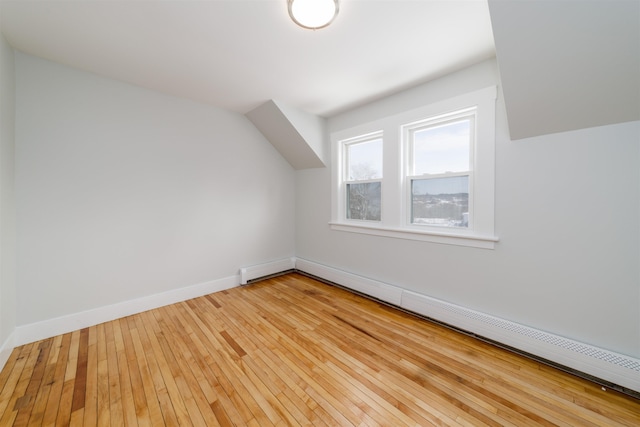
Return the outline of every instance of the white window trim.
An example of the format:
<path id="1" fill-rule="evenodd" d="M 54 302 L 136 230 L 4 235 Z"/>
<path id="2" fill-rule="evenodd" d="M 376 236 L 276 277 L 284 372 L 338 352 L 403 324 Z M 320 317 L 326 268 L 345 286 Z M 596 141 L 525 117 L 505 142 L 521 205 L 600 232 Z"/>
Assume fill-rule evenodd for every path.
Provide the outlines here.
<path id="1" fill-rule="evenodd" d="M 446 178 L 456 176 L 469 176 L 469 227 L 463 230 L 473 229 L 475 212 L 473 208 L 474 194 L 474 173 L 473 169 L 474 165 L 476 139 L 477 119 L 477 109 L 475 106 L 428 118 L 412 123 L 405 124 L 401 126 L 402 148 L 404 150 L 402 183 L 405 200 L 404 198 L 402 205 L 404 212 L 404 221 L 403 225 L 409 228 L 413 228 L 417 231 L 431 230 L 435 233 L 447 232 L 453 228 L 437 226 L 430 226 L 423 224 L 413 224 L 411 216 L 411 209 L 409 206 L 412 196 L 411 181 L 419 179 L 429 179 Z M 452 173 L 444 173 L 425 177 L 412 174 L 411 160 L 413 160 L 413 151 L 411 135 L 416 129 L 421 129 L 433 125 L 445 124 L 457 120 L 471 117 L 474 132 L 471 136 L 469 151 L 470 160 L 467 171 Z"/>
<path id="2" fill-rule="evenodd" d="M 375 220 L 366 220 L 346 218 L 347 205 L 346 201 L 347 199 L 346 188 L 348 184 L 364 184 L 378 182 L 381 184 L 381 193 L 383 190 L 383 178 L 378 178 L 362 180 L 353 180 L 349 179 L 349 159 L 347 159 L 347 147 L 356 144 L 364 143 L 378 139 L 383 139 L 383 151 L 384 149 L 383 131 L 376 131 L 345 140 L 342 140 L 340 145 L 341 155 L 341 163 L 343 166 L 340 179 L 342 196 L 339 203 L 343 204 L 341 208 L 345 215 L 345 220 L 353 223 L 370 224 L 376 224 L 381 221 Z"/>
<path id="3" fill-rule="evenodd" d="M 492 86 L 459 96 L 430 104 L 424 107 L 391 116 L 332 134 L 332 216 L 329 225 L 332 230 L 395 238 L 489 249 L 493 249 L 499 239 L 494 235 L 495 165 L 495 104 L 498 88 Z M 473 227 L 468 229 L 447 228 L 410 224 L 407 202 L 406 163 L 406 146 L 403 142 L 403 126 L 430 118 L 471 107 L 477 107 L 476 131 L 471 169 L 473 176 L 473 200 Z M 382 189 L 381 222 L 346 220 L 343 184 L 343 153 L 342 144 L 346 141 L 382 131 L 384 136 L 383 147 L 384 155 Z"/>

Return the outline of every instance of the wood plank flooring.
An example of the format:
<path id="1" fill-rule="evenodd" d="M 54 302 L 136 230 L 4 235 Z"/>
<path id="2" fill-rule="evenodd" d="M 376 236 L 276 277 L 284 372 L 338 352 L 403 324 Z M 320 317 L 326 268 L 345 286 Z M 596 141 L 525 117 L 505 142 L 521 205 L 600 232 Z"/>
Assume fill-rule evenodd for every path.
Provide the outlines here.
<path id="1" fill-rule="evenodd" d="M 554 369 L 407 314 L 295 273 L 131 316 L 16 348 L 0 375 L 0 426 L 140 426 L 185 425 L 208 426 L 485 426 L 640 426 L 640 401 Z"/>

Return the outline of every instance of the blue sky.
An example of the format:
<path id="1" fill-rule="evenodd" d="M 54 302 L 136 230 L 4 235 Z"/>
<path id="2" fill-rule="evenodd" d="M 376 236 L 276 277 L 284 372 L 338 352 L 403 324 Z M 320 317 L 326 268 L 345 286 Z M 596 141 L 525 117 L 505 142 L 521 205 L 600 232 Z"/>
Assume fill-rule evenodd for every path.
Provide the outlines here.
<path id="1" fill-rule="evenodd" d="M 352 144 L 348 146 L 349 154 L 349 174 L 351 179 L 373 179 L 382 178 L 383 168 L 383 142 L 382 137 L 364 142 Z M 368 164 L 367 170 L 371 173 L 366 177 L 360 176 L 362 172 L 360 169 Z"/>
<path id="2" fill-rule="evenodd" d="M 423 128 L 414 131 L 412 145 L 413 161 L 407 174 L 414 176 L 428 174 L 441 174 L 449 172 L 465 172 L 469 170 L 470 152 L 470 139 L 471 123 L 469 119 L 461 120 Z M 377 179 L 383 177 L 383 138 L 373 139 L 348 145 L 349 167 L 349 179 Z"/>
<path id="3" fill-rule="evenodd" d="M 470 120 L 459 121 L 415 131 L 413 144 L 414 161 L 412 175 L 433 174 L 439 174 L 449 172 L 463 172 L 469 170 L 470 137 Z"/>

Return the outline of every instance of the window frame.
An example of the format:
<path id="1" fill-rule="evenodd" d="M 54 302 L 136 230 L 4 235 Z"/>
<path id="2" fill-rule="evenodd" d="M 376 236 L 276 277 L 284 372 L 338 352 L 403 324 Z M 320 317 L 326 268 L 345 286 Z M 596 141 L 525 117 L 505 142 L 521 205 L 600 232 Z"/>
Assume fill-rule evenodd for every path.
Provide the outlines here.
<path id="1" fill-rule="evenodd" d="M 332 159 L 332 209 L 330 225 L 331 230 L 394 238 L 489 249 L 493 249 L 499 239 L 494 234 L 495 160 L 495 122 L 497 90 L 495 85 L 486 88 L 429 104 L 422 107 L 388 116 L 349 128 L 332 132 L 331 137 Z M 469 200 L 473 210 L 473 227 L 468 228 L 438 227 L 410 224 L 410 211 L 407 178 L 407 144 L 403 134 L 403 127 L 430 118 L 434 118 L 476 107 L 476 128 L 470 169 L 474 175 L 469 185 L 473 187 L 473 200 Z M 355 140 L 377 132 L 383 133 L 383 170 L 381 202 L 381 222 L 352 220 L 347 221 L 345 217 L 344 166 L 344 151 L 341 146 L 344 141 Z"/>
<path id="2" fill-rule="evenodd" d="M 445 232 L 453 230 L 469 230 L 473 228 L 474 211 L 473 207 L 474 193 L 474 177 L 473 168 L 477 135 L 477 107 L 473 106 L 459 110 L 422 119 L 414 122 L 401 125 L 402 144 L 404 149 L 403 189 L 404 226 L 418 230 L 430 230 L 434 232 Z M 417 180 L 423 180 L 458 177 L 461 176 L 468 176 L 469 212 L 468 227 L 454 227 L 413 223 L 413 206 L 412 181 Z M 415 162 L 413 134 L 418 131 L 462 121 L 471 118 L 468 165 L 466 171 L 447 172 L 435 174 L 416 175 L 414 168 Z"/>
<path id="3" fill-rule="evenodd" d="M 341 180 L 342 204 L 341 208 L 342 214 L 342 220 L 349 223 L 372 224 L 381 223 L 383 216 L 382 209 L 382 205 L 384 186 L 383 182 L 384 176 L 384 155 L 383 158 L 381 178 L 359 180 L 355 179 L 350 179 L 349 166 L 350 168 L 350 159 L 348 154 L 350 145 L 351 146 L 381 139 L 382 145 L 382 149 L 384 153 L 384 136 L 382 131 L 375 131 L 340 141 L 341 159 L 342 170 L 341 173 Z M 349 193 L 346 188 L 351 184 L 366 184 L 380 182 L 381 191 L 381 205 L 380 220 L 370 220 L 349 218 L 349 215 L 347 214 Z"/>

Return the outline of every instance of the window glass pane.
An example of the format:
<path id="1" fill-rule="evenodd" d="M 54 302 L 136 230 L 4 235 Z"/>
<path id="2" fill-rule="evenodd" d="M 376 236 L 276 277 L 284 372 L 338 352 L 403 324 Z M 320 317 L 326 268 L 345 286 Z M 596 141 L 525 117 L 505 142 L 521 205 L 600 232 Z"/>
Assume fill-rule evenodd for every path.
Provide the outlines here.
<path id="1" fill-rule="evenodd" d="M 417 224 L 452 227 L 468 227 L 469 197 L 469 176 L 458 176 L 456 177 L 425 179 L 416 179 L 411 181 L 412 203 L 412 223 Z"/>
<path id="2" fill-rule="evenodd" d="M 450 172 L 464 172 L 469 170 L 471 119 L 415 130 L 413 134 L 413 175 L 432 174 L 440 174 Z"/>
<path id="3" fill-rule="evenodd" d="M 347 184 L 347 218 L 352 219 L 365 220 L 380 221 L 381 217 L 381 182 L 370 182 L 372 183 Z"/>
<path id="4" fill-rule="evenodd" d="M 378 179 L 382 178 L 382 138 L 379 138 L 371 140 L 347 145 L 348 173 L 348 180 L 361 180 Z"/>

